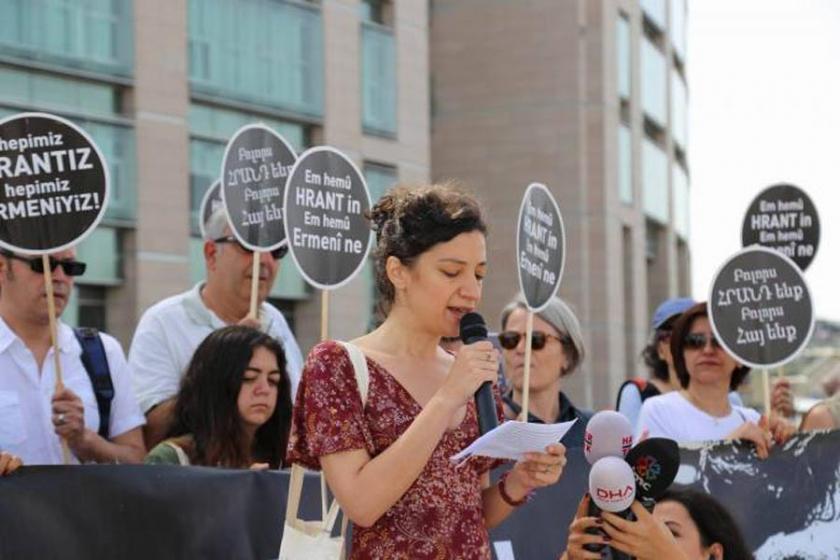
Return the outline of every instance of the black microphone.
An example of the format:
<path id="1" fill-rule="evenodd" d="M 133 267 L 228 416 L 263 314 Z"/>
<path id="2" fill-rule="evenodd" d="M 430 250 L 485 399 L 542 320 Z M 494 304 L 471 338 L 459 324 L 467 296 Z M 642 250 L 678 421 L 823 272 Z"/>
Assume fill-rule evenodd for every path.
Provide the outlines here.
<path id="1" fill-rule="evenodd" d="M 475 393 L 475 398 L 480 434 L 483 435 L 497 427 L 498 423 L 495 400 L 492 389 L 492 383 L 484 382 Z M 479 313 L 471 312 L 464 315 L 460 321 L 460 338 L 465 345 L 480 341 L 487 340 L 488 331 L 483 317 Z"/>
<path id="2" fill-rule="evenodd" d="M 670 487 L 677 475 L 680 464 L 679 447 L 675 441 L 667 438 L 648 438 L 635 446 L 630 450 L 625 459 L 633 471 L 636 484 L 636 497 L 651 513 L 656 502 L 666 490 Z"/>

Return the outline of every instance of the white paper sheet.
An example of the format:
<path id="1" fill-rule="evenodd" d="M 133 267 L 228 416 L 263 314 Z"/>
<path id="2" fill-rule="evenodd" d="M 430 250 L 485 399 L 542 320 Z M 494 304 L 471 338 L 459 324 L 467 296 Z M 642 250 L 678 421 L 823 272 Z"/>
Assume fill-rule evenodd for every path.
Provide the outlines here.
<path id="1" fill-rule="evenodd" d="M 514 553 L 511 541 L 497 541 L 493 543 L 496 556 L 496 560 L 515 560 Z"/>
<path id="2" fill-rule="evenodd" d="M 465 460 L 474 455 L 518 461 L 524 453 L 533 452 L 544 452 L 546 446 L 560 441 L 577 420 L 554 424 L 529 423 L 518 421 L 506 421 L 493 430 L 475 440 L 471 445 L 449 459 L 454 462 L 459 462 Z"/>

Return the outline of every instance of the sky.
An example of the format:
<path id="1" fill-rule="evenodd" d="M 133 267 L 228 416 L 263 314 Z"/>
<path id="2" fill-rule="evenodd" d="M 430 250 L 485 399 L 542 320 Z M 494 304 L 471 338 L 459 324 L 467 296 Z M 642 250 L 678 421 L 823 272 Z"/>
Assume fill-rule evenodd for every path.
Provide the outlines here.
<path id="1" fill-rule="evenodd" d="M 691 180 L 691 214 L 692 288 L 694 297 L 706 300 L 713 277 L 725 260 L 741 248 L 740 235 L 743 217 L 752 199 L 767 186 L 785 181 L 803 188 L 815 203 L 820 219 L 821 235 L 817 255 L 805 274 L 812 294 L 817 318 L 840 321 L 840 160 L 840 0 L 689 0 L 687 62 L 689 97 L 689 164 Z"/>

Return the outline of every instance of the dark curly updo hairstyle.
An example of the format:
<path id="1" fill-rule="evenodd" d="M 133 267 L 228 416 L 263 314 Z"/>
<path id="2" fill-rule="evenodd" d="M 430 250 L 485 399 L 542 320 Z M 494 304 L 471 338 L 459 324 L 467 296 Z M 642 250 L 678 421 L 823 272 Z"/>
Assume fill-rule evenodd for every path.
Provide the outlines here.
<path id="1" fill-rule="evenodd" d="M 690 376 L 687 370 L 684 354 L 685 346 L 685 337 L 689 334 L 691 327 L 696 319 L 700 317 L 708 317 L 707 302 L 700 302 L 685 311 L 677 320 L 674 325 L 671 338 L 671 351 L 677 376 L 683 388 L 688 388 L 690 381 Z M 749 372 L 749 367 L 741 365 L 734 368 L 730 383 L 730 390 L 734 391 L 739 387 Z"/>
<path id="2" fill-rule="evenodd" d="M 486 234 L 486 227 L 479 204 L 475 198 L 462 190 L 460 186 L 450 182 L 423 186 L 397 186 L 383 195 L 368 214 L 376 235 L 376 244 L 373 254 L 375 269 L 375 283 L 377 291 L 377 309 L 382 318 L 388 315 L 395 298 L 394 287 L 387 275 L 385 265 L 389 256 L 397 257 L 403 265 L 411 265 L 417 257 L 438 243 L 447 242 L 460 234 L 476 231 Z"/>

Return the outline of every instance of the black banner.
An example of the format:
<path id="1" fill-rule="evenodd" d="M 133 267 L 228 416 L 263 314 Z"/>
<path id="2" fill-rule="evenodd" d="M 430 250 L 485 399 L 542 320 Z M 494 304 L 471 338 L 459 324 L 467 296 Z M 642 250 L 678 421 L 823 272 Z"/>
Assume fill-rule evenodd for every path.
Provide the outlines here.
<path id="1" fill-rule="evenodd" d="M 146 559 L 150 558 L 277 559 L 284 520 L 288 474 L 172 466 L 58 466 L 54 467 L 25 467 L 10 477 L 0 478 L 0 558 L 17 560 L 55 558 L 66 560 L 97 558 Z M 723 443 L 681 451 L 682 464 L 677 481 L 711 493 L 731 511 L 758 560 L 815 560 L 840 558 L 840 431 L 798 435 L 764 461 L 757 461 L 749 444 Z M 580 448 L 568 449 L 569 462 L 559 484 L 543 489 L 490 534 L 492 544 L 502 549 L 510 545 L 517 560 L 556 559 L 566 546 L 567 530 L 582 494 L 586 491 L 589 467 Z M 301 508 L 301 517 L 314 520 L 320 513 L 319 477 L 307 475 Z"/>

